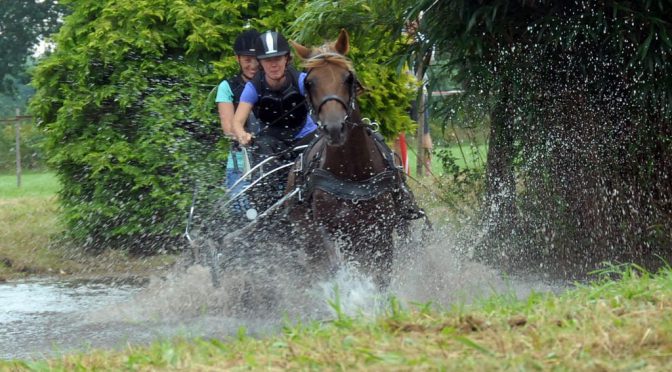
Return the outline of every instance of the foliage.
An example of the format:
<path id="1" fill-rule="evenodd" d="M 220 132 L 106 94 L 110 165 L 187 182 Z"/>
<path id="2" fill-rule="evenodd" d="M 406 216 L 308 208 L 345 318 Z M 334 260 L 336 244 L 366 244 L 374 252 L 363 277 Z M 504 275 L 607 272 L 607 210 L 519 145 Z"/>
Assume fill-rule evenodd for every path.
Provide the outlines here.
<path id="1" fill-rule="evenodd" d="M 407 48 L 407 44 L 400 34 L 400 30 L 391 29 L 386 21 L 391 15 L 386 13 L 394 9 L 369 0 L 352 0 L 336 2 L 323 0 L 309 2 L 291 27 L 292 34 L 298 42 L 308 46 L 320 45 L 326 40 L 334 40 L 339 29 L 345 28 L 349 32 L 351 47 L 349 57 L 353 60 L 358 77 L 366 89 L 365 94 L 359 97 L 359 101 L 363 115 L 381 123 L 381 133 L 388 138 L 394 137 L 397 133 L 412 128 L 413 122 L 408 115 L 416 89 L 416 84 L 412 75 L 401 73 L 402 67 L 398 62 L 398 54 Z"/>
<path id="2" fill-rule="evenodd" d="M 35 91 L 30 87 L 23 84 L 19 84 L 15 87 L 17 93 L 13 94 L 0 93 L 0 118 L 8 118 L 16 116 L 16 109 L 19 109 L 21 115 L 25 114 L 29 98 L 30 98 Z"/>
<path id="3" fill-rule="evenodd" d="M 422 11 L 421 32 L 446 60 L 446 72 L 453 75 L 473 102 L 479 102 L 481 112 L 489 113 L 491 128 L 487 196 L 484 218 L 487 225 L 496 227 L 489 232 L 492 244 L 486 247 L 500 263 L 502 255 L 527 266 L 533 258 L 542 262 L 552 258 L 582 266 L 610 257 L 629 260 L 645 259 L 655 253 L 667 254 L 671 236 L 660 232 L 672 229 L 669 175 L 672 171 L 672 134 L 669 129 L 672 116 L 672 65 L 669 61 L 672 5 L 671 1 L 543 1 L 499 0 L 480 2 L 451 0 L 407 2 L 408 19 L 416 19 Z"/>
<path id="4" fill-rule="evenodd" d="M 478 164 L 482 150 L 477 146 L 473 146 L 469 149 L 463 147 L 459 144 L 456 155 L 455 147 L 442 147 L 433 149 L 433 162 L 439 162 L 444 172 L 436 178 L 435 187 L 444 206 L 450 209 L 453 223 L 470 220 L 479 209 L 483 191 L 483 178 L 484 168 L 480 166 L 469 166 L 469 164 Z"/>
<path id="5" fill-rule="evenodd" d="M 283 1 L 228 1 L 214 0 L 198 2 L 141 0 L 131 2 L 103 1 L 64 1 L 70 12 L 55 38 L 56 50 L 41 62 L 34 73 L 33 84 L 37 91 L 30 105 L 47 137 L 45 149 L 63 187 L 60 197 L 69 234 L 76 239 L 86 240 L 92 247 L 129 247 L 147 252 L 172 247 L 184 227 L 186 213 L 196 184 L 203 190 L 218 186 L 224 178 L 225 142 L 221 137 L 212 99 L 209 94 L 222 78 L 238 72 L 231 48 L 235 37 L 248 24 L 259 29 L 284 27 L 292 18 Z"/>
<path id="6" fill-rule="evenodd" d="M 27 77 L 24 73 L 24 64 L 30 55 L 32 49 L 38 42 L 57 30 L 59 23 L 59 16 L 62 9 L 56 0 L 24 0 L 20 1 L 4 1 L 0 2 L 0 42 L 0 49 L 2 53 L 0 57 L 0 93 L 16 94 L 16 84 L 24 82 Z"/>

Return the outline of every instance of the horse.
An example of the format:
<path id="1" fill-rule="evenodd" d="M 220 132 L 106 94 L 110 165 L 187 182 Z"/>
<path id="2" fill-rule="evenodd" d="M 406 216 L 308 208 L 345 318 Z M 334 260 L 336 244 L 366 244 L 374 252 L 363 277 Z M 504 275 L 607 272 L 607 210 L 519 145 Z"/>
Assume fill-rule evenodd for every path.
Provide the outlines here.
<path id="1" fill-rule="evenodd" d="M 404 234 L 408 229 L 409 220 L 424 217 L 424 213 L 416 204 L 406 184 L 404 171 L 395 161 L 393 153 L 376 131 L 376 124 L 362 117 L 356 95 L 364 89 L 356 77 L 352 63 L 346 56 L 349 49 L 349 37 L 346 30 L 342 28 L 336 41 L 317 48 L 309 48 L 295 42 L 291 42 L 306 71 L 305 85 L 307 103 L 320 132 L 318 138 L 297 160 L 288 180 L 288 190 L 298 190 L 299 197 L 294 200 L 291 210 L 292 221 L 297 221 L 303 232 L 304 247 L 313 269 L 330 271 L 343 260 L 354 263 L 380 287 L 389 286 L 394 255 L 394 232 Z"/>

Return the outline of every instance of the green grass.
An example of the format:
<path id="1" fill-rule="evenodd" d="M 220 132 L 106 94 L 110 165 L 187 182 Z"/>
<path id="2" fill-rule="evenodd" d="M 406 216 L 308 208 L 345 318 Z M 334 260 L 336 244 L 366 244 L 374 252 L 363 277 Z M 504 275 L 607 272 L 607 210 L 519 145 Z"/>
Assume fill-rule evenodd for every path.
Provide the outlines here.
<path id="1" fill-rule="evenodd" d="M 485 166 L 485 161 L 487 157 L 488 146 L 484 144 L 480 145 L 469 146 L 465 145 L 460 149 L 460 146 L 452 145 L 447 147 L 458 166 L 463 169 L 467 169 L 480 168 Z M 416 152 L 417 152 L 415 147 L 408 149 L 409 164 L 412 177 L 416 175 Z M 432 174 L 438 177 L 444 173 L 441 163 L 436 156 L 432 156 L 431 169 Z"/>
<path id="2" fill-rule="evenodd" d="M 54 197 L 24 197 L 8 198 L 3 195 L 0 199 L 0 230 L 2 234 L 0 241 L 0 279 L 35 274 L 46 274 L 67 268 L 60 264 L 62 260 L 61 254 L 48 248 L 51 238 L 61 232 L 61 226 L 58 221 L 56 210 L 56 202 Z"/>
<path id="3" fill-rule="evenodd" d="M 122 351 L 96 350 L 49 359 L 0 361 L 0 370 L 228 370 L 232 369 L 297 370 L 444 370 L 467 371 L 512 370 L 555 370 L 559 371 L 592 370 L 672 370 L 672 270 L 668 267 L 656 275 L 634 266 L 609 269 L 600 281 L 578 287 L 559 296 L 538 292 L 518 301 L 513 294 L 501 294 L 471 305 L 456 304 L 450 309 L 437 309 L 425 303 L 404 308 L 392 299 L 385 314 L 375 318 L 349 316 L 338 311 L 338 303 L 333 304 L 338 316 L 330 321 L 305 324 L 288 324 L 280 334 L 262 338 L 249 337 L 243 329 L 234 340 L 175 339 L 158 341 L 148 346 L 129 346 Z M 65 250 L 49 248 L 50 239 L 62 231 L 57 212 L 54 176 L 35 174 L 33 180 L 43 180 L 41 184 L 27 181 L 23 196 L 0 197 L 0 275 L 33 274 L 90 269 L 97 264 L 109 268 L 105 255 L 71 261 Z M 112 253 L 116 271 L 131 264 L 121 251 Z M 2 191 L 7 188 L 7 176 L 3 176 Z"/>
<path id="4" fill-rule="evenodd" d="M 488 145 L 486 144 L 473 145 L 466 145 L 460 146 L 456 145 L 452 145 L 448 147 L 452 155 L 456 160 L 456 164 L 462 168 L 484 168 L 487 157 Z"/>
<path id="5" fill-rule="evenodd" d="M 0 198 L 35 197 L 50 197 L 55 195 L 60 188 L 60 185 L 54 173 L 48 172 L 43 173 L 27 173 L 22 175 L 21 180 L 21 187 L 17 187 L 17 179 L 15 174 L 8 174 L 6 173 L 0 174 Z"/>
<path id="6" fill-rule="evenodd" d="M 280 334 L 262 338 L 248 337 L 243 329 L 233 340 L 178 339 L 157 341 L 148 346 L 129 346 L 123 351 L 96 350 L 52 359 L 24 361 L 0 361 L 0 370 L 208 370 L 373 370 L 377 371 L 402 370 L 488 371 L 503 370 L 604 371 L 627 370 L 662 371 L 672 369 L 672 272 L 669 268 L 655 275 L 633 267 L 615 269 L 611 274 L 621 275 L 619 280 L 604 279 L 589 285 L 583 285 L 559 296 L 537 293 L 518 301 L 513 294 L 495 296 L 473 305 L 457 304 L 450 310 L 440 310 L 425 304 L 404 308 L 396 301 L 390 301 L 387 313 L 377 318 L 353 317 L 340 313 L 331 321 L 287 325 Z"/>
<path id="7" fill-rule="evenodd" d="M 65 227 L 58 213 L 58 202 L 56 194 L 60 186 L 54 173 L 27 173 L 22 178 L 22 187 L 17 188 L 15 175 L 0 174 L 0 281 L 35 275 L 144 275 L 165 267 L 174 261 L 174 257 L 159 255 L 149 258 L 129 257 L 126 252 L 118 250 L 108 250 L 93 254 L 86 252 L 62 238 Z"/>

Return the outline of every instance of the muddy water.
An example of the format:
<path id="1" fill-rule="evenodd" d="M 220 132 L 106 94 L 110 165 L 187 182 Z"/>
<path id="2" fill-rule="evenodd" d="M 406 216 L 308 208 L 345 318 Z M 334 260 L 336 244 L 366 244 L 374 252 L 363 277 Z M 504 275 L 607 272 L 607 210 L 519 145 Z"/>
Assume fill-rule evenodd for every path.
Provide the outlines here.
<path id="1" fill-rule="evenodd" d="M 209 304 L 218 303 L 216 290 L 209 285 L 207 269 L 195 267 L 180 278 L 155 278 L 149 281 L 81 280 L 57 280 L 51 279 L 19 281 L 0 284 L 0 359 L 38 359 L 52 357 L 62 354 L 97 349 L 118 349 L 130 344 L 146 344 L 156 340 L 167 339 L 175 336 L 194 337 L 216 337 L 225 338 L 236 333 L 243 326 L 250 334 L 260 334 L 277 325 L 270 322 L 250 318 L 243 320 L 230 317 L 219 309 L 208 309 Z"/>
<path id="2" fill-rule="evenodd" d="M 70 281 L 49 279 L 20 281 L 0 284 L 0 358 L 18 358 L 61 350 L 66 350 L 85 340 L 91 345 L 95 345 L 100 338 L 99 327 L 82 325 L 81 318 L 86 311 L 105 304 L 127 299 L 141 287 L 142 283 L 128 282 L 114 282 L 110 280 L 80 281 Z"/>
<path id="3" fill-rule="evenodd" d="M 309 283 L 297 265 L 295 255 L 282 260 L 275 251 L 269 261 L 258 260 L 241 270 L 225 273 L 220 288 L 212 287 L 208 270 L 197 265 L 145 281 L 74 281 L 36 280 L 0 284 L 0 359 L 42 358 L 94 348 L 116 349 L 129 344 L 143 344 L 175 336 L 227 338 L 236 334 L 243 327 L 250 335 L 261 335 L 276 332 L 289 320 L 331 319 L 335 314 L 334 300 L 338 291 L 338 310 L 353 315 L 375 316 L 385 310 L 391 295 L 410 307 L 413 302 L 431 302 L 440 308 L 449 308 L 452 304 L 469 302 L 503 293 L 520 298 L 527 296 L 531 291 L 559 293 L 567 289 L 569 284 L 536 277 L 513 277 L 471 261 L 457 243 L 450 241 L 451 233 L 438 233 L 431 242 L 399 259 L 394 270 L 394 278 L 388 292 L 380 293 L 370 279 L 362 275 L 352 265 L 345 265 L 334 277 L 322 282 Z"/>

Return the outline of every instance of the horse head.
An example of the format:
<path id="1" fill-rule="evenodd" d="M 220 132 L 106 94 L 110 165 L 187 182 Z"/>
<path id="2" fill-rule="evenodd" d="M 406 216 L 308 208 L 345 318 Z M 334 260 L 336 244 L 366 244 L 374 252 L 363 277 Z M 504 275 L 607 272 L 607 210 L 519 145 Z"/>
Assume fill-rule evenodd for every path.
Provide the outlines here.
<path id="1" fill-rule="evenodd" d="M 362 89 L 355 76 L 351 61 L 345 56 L 349 49 L 349 37 L 346 30 L 342 28 L 336 41 L 316 48 L 309 48 L 294 42 L 292 44 L 307 71 L 307 75 L 304 82 L 307 99 L 313 118 L 322 132 L 326 137 L 329 145 L 340 146 L 345 143 L 349 130 L 353 123 L 353 114 L 358 112 L 356 97 L 357 91 Z"/>

